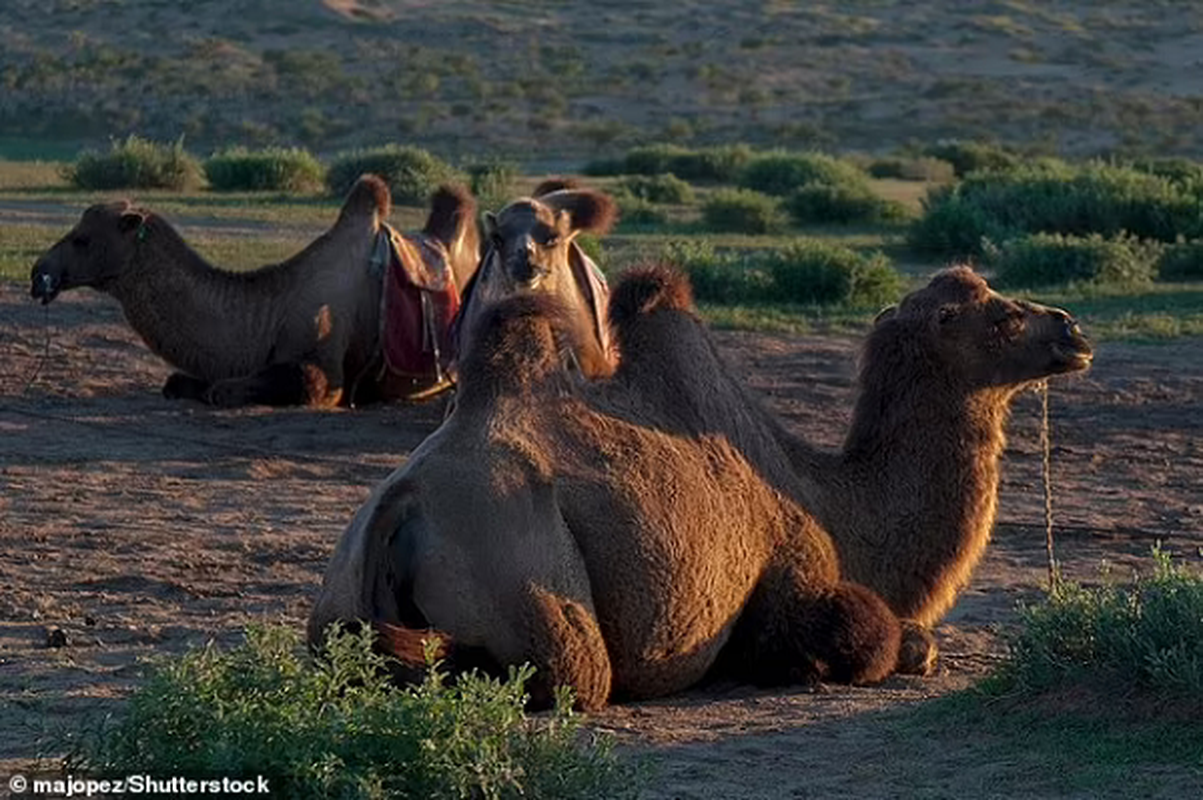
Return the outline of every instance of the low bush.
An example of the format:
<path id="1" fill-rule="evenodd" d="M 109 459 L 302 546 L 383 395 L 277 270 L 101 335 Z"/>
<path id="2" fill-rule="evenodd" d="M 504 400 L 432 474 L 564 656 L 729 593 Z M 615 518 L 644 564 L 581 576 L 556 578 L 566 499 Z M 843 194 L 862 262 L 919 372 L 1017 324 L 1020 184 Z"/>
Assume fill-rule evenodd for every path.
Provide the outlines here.
<path id="1" fill-rule="evenodd" d="M 1182 241 L 1166 246 L 1157 264 L 1157 276 L 1160 281 L 1196 281 L 1203 280 L 1203 241 L 1196 240 L 1188 242 Z"/>
<path id="2" fill-rule="evenodd" d="M 925 212 L 910 231 L 911 244 L 917 248 L 947 256 L 980 255 L 984 238 L 996 243 L 1028 233 L 1058 233 L 1067 235 L 1115 237 L 1126 233 L 1141 239 L 1172 242 L 1181 237 L 1192 238 L 1203 234 L 1203 204 L 1190 190 L 1168 179 L 1129 168 L 1096 163 L 1075 166 L 1049 160 L 1003 172 L 974 172 L 956 186 L 944 187 L 930 194 L 924 204 Z"/>
<path id="3" fill-rule="evenodd" d="M 786 218 L 777 199 L 761 193 L 744 189 L 721 189 L 716 191 L 702 204 L 702 219 L 704 227 L 709 231 L 754 234 L 765 234 L 778 232 L 785 227 Z"/>
<path id="4" fill-rule="evenodd" d="M 105 190 L 130 188 L 184 190 L 198 187 L 202 182 L 202 170 L 199 162 L 184 149 L 182 138 L 171 144 L 155 142 L 132 135 L 121 141 L 113 140 L 109 152 L 84 151 L 75 163 L 64 169 L 64 177 L 76 187 L 89 190 Z"/>
<path id="5" fill-rule="evenodd" d="M 1119 587 L 1109 580 L 1103 586 L 1090 589 L 1068 581 L 1060 584 L 1043 602 L 1021 609 L 1021 627 L 1010 643 L 1010 656 L 997 677 L 1005 689 L 1036 693 L 1068 686 L 1090 686 L 1103 690 L 1105 697 L 1114 691 L 1126 696 L 1143 690 L 1166 698 L 1185 697 L 1196 703 L 1203 699 L 1203 578 L 1175 562 L 1167 552 L 1155 548 L 1152 574 L 1141 575 L 1131 587 Z"/>
<path id="6" fill-rule="evenodd" d="M 440 183 L 463 181 L 463 176 L 447 164 L 424 149 L 404 145 L 391 144 L 380 147 L 348 152 L 336 157 L 327 171 L 327 188 L 336 196 L 344 196 L 363 173 L 374 173 L 386 180 L 392 193 L 393 202 L 400 205 L 425 206 L 434 190 Z"/>
<path id="7" fill-rule="evenodd" d="M 753 151 L 748 146 L 739 144 L 693 149 L 673 144 L 661 143 L 632 148 L 621 159 L 608 159 L 591 162 L 584 167 L 583 172 L 588 175 L 599 176 L 626 175 L 646 175 L 651 176 L 670 173 L 686 181 L 711 183 L 734 183 L 745 166 L 753 158 Z"/>
<path id="8" fill-rule="evenodd" d="M 988 261 L 997 273 L 997 282 L 1000 287 L 1021 287 L 1028 288 L 1072 284 L 1086 284 L 1126 286 L 1146 284 L 1156 276 L 1159 259 L 1164 248 L 1158 243 L 1143 242 L 1127 236 L 1108 239 L 1098 234 L 1080 237 L 1057 234 L 1034 234 L 1007 241 L 1000 247 L 990 249 L 987 254 Z"/>
<path id="9" fill-rule="evenodd" d="M 692 204 L 695 199 L 695 192 L 690 184 L 670 173 L 649 176 L 634 175 L 623 178 L 614 185 L 615 194 L 626 194 L 652 203 L 665 204 Z"/>
<path id="10" fill-rule="evenodd" d="M 955 179 L 956 172 L 952 164 L 942 159 L 931 157 L 888 157 L 876 159 L 869 163 L 867 170 L 870 175 L 876 178 L 889 178 L 905 180 L 949 183 Z"/>
<path id="11" fill-rule="evenodd" d="M 689 275 L 695 298 L 700 302 L 724 305 L 759 304 L 773 300 L 772 278 L 755 259 L 732 252 L 718 252 L 708 241 L 697 239 L 671 242 L 664 247 L 659 260 L 676 265 Z"/>
<path id="12" fill-rule="evenodd" d="M 322 660 L 311 660 L 290 628 L 251 628 L 245 645 L 225 652 L 211 646 L 157 665 L 146 683 L 132 696 L 125 717 L 93 740 L 86 737 L 71 766 L 104 774 L 142 773 L 200 778 L 264 775 L 273 795 L 296 797 L 393 797 L 484 798 L 549 797 L 584 798 L 631 795 L 636 791 L 633 771 L 616 760 L 607 742 L 585 734 L 565 692 L 551 717 L 528 719 L 523 712 L 523 684 L 531 669 L 512 670 L 505 682 L 470 674 L 449 686 L 434 666 L 422 686 L 403 690 L 388 683 L 385 657 L 373 652 L 371 632 L 334 634 Z"/>
<path id="13" fill-rule="evenodd" d="M 962 177 L 976 171 L 987 170 L 1007 170 L 1017 167 L 1021 162 L 1020 155 L 1009 149 L 1000 145 L 973 141 L 943 140 L 922 149 L 922 155 L 937 159 L 951 164 L 956 176 Z"/>
<path id="14" fill-rule="evenodd" d="M 773 278 L 773 295 L 781 301 L 817 305 L 838 305 L 861 308 L 880 307 L 895 301 L 901 296 L 905 281 L 882 253 L 864 255 L 846 247 L 815 239 L 800 239 L 779 250 L 769 252 L 765 258 L 765 269 Z"/>
<path id="15" fill-rule="evenodd" d="M 625 229 L 651 227 L 665 224 L 668 220 L 668 215 L 663 209 L 647 199 L 623 192 L 613 194 L 619 209 L 619 224 Z"/>
<path id="16" fill-rule="evenodd" d="M 783 303 L 864 308 L 875 308 L 897 300 L 904 288 L 905 281 L 883 254 L 863 255 L 849 248 L 815 239 L 798 239 L 782 248 L 748 253 L 720 252 L 704 241 L 673 242 L 661 254 L 661 260 L 678 265 L 689 274 L 698 301 L 721 305 Z"/>
<path id="17" fill-rule="evenodd" d="M 785 200 L 785 206 L 795 221 L 801 224 L 846 223 L 871 223 L 902 220 L 907 216 L 907 209 L 900 203 L 879 197 L 866 185 L 857 184 L 829 185 L 812 183 L 797 190 Z"/>
<path id="18" fill-rule="evenodd" d="M 1185 158 L 1177 157 L 1138 159 L 1132 165 L 1134 169 L 1171 180 L 1180 184 L 1197 187 L 1203 186 L 1203 163 Z"/>
<path id="19" fill-rule="evenodd" d="M 216 153 L 205 162 L 204 169 L 211 188 L 218 191 L 266 191 L 311 192 L 319 190 L 324 182 L 324 167 L 309 151 L 302 148 L 269 148 L 254 150 L 238 147 Z"/>
<path id="20" fill-rule="evenodd" d="M 490 160 L 471 164 L 467 168 L 470 189 L 481 207 L 487 209 L 500 209 L 510 200 L 511 187 L 519 175 L 519 167 L 514 163 L 497 160 Z"/>
<path id="21" fill-rule="evenodd" d="M 867 174 L 853 164 L 819 152 L 797 153 L 778 151 L 755 156 L 743 171 L 739 183 L 741 187 L 771 195 L 780 196 L 788 195 L 805 186 L 817 184 L 828 186 L 867 187 Z"/>

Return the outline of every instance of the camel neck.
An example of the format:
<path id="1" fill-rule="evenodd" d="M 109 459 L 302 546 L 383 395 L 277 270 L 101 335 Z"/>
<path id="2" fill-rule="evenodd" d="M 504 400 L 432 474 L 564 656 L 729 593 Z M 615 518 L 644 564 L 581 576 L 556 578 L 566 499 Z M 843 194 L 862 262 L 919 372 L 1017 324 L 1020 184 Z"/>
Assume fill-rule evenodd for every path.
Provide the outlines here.
<path id="1" fill-rule="evenodd" d="M 128 321 L 153 351 L 184 372 L 212 380 L 246 374 L 248 364 L 262 359 L 253 344 L 264 340 L 273 323 L 264 314 L 277 305 L 262 301 L 283 288 L 276 281 L 261 279 L 280 270 L 270 267 L 242 275 L 214 267 L 187 245 L 175 230 L 163 220 L 153 216 L 148 219 L 129 263 L 119 277 L 102 287 L 120 302 Z M 225 356 L 220 345 L 238 344 Z M 251 274 L 260 276 L 259 280 L 250 279 Z"/>
<path id="2" fill-rule="evenodd" d="M 946 611 L 984 550 L 994 521 L 1000 457 L 1005 445 L 1004 426 L 1013 389 L 974 389 L 951 382 L 946 372 L 899 360 L 890 364 L 895 370 L 862 376 L 862 389 L 842 454 L 827 471 L 811 472 L 817 487 L 816 513 L 838 544 L 848 577 L 876 589 L 900 615 L 929 625 Z"/>

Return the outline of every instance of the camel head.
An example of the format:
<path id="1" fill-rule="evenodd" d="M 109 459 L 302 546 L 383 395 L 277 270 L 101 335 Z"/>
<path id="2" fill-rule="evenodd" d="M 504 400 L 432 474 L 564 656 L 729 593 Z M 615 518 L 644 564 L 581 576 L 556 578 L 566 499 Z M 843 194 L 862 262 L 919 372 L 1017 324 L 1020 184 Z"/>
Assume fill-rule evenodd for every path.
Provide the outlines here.
<path id="1" fill-rule="evenodd" d="M 870 337 L 869 353 L 884 339 L 895 343 L 905 338 L 911 355 L 920 356 L 951 384 L 959 384 L 968 388 L 1015 387 L 1054 375 L 1085 370 L 1091 364 L 1092 348 L 1072 316 L 1061 309 L 1006 297 L 990 289 L 985 280 L 967 267 L 955 267 L 936 274 L 927 286 L 906 296 L 899 304 L 880 313 Z"/>
<path id="2" fill-rule="evenodd" d="M 145 234 L 148 211 L 132 206 L 127 200 L 90 206 L 73 229 L 55 244 L 36 262 L 31 271 L 31 296 L 47 305 L 62 291 L 81 286 L 87 286 L 102 290 L 119 276 L 131 259 L 140 240 Z"/>
<path id="3" fill-rule="evenodd" d="M 569 188 L 514 201 L 495 214 L 485 213 L 485 225 L 489 247 L 499 260 L 500 270 L 489 277 L 502 283 L 495 294 L 506 295 L 525 289 L 557 290 L 560 284 L 572 280 L 569 263 L 569 247 L 581 232 L 605 233 L 616 218 L 616 206 L 611 198 L 595 190 Z"/>

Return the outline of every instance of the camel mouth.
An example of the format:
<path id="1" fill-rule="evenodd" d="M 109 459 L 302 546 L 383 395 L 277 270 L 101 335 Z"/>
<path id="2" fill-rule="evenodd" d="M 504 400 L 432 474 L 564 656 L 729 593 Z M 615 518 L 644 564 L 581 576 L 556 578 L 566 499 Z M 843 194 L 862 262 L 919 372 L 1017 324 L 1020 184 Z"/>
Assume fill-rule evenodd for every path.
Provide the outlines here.
<path id="1" fill-rule="evenodd" d="M 55 281 L 52 275 L 44 272 L 39 274 L 35 274 L 32 279 L 31 296 L 35 299 L 40 299 L 42 305 L 48 304 L 57 297 L 60 292 L 61 288 Z"/>
<path id="2" fill-rule="evenodd" d="M 1089 344 L 1084 341 L 1074 341 L 1066 344 L 1058 343 L 1052 343 L 1052 351 L 1055 358 L 1056 372 L 1073 372 L 1086 370 L 1091 366 L 1093 359 L 1093 352 Z"/>

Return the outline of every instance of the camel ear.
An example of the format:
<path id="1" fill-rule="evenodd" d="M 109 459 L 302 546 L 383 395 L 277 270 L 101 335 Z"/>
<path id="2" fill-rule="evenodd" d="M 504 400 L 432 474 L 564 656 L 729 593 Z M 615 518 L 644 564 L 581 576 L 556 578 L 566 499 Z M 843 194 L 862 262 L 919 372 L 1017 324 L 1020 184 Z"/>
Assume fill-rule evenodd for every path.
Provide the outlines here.
<path id="1" fill-rule="evenodd" d="M 491 239 L 497 235 L 498 227 L 497 215 L 493 212 L 489 211 L 485 211 L 482 216 L 482 225 L 485 238 Z"/>
<path id="2" fill-rule="evenodd" d="M 572 215 L 569 211 L 562 209 L 556 215 L 554 227 L 558 238 L 562 240 L 571 241 L 581 232 L 579 229 L 574 228 Z"/>
<path id="3" fill-rule="evenodd" d="M 604 193 L 588 189 L 574 189 L 557 191 L 538 198 L 538 202 L 542 203 L 558 213 L 565 211 L 570 215 L 572 228 L 578 231 L 599 234 L 606 234 L 616 221 L 618 213 L 617 205 L 613 199 Z"/>
<path id="4" fill-rule="evenodd" d="M 878 312 L 873 321 L 873 325 L 876 325 L 895 316 L 898 309 L 898 304 L 891 304 Z"/>

